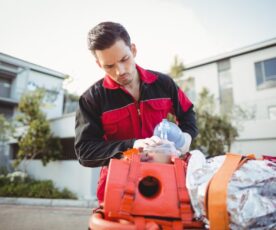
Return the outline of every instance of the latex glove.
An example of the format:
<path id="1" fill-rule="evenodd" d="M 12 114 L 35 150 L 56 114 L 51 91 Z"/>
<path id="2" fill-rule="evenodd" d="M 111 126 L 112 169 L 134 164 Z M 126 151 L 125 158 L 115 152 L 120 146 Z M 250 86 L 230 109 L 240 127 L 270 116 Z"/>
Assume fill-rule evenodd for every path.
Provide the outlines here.
<path id="1" fill-rule="evenodd" d="M 134 142 L 133 148 L 138 148 L 136 149 L 142 150 L 147 147 L 151 147 L 161 144 L 162 142 L 161 138 L 160 138 L 157 136 L 151 136 L 153 137 L 143 139 L 139 139 Z"/>
<path id="2" fill-rule="evenodd" d="M 185 132 L 182 133 L 182 134 L 184 138 L 185 141 L 183 146 L 182 146 L 178 148 L 183 154 L 187 153 L 190 149 L 190 147 L 192 139 L 190 134 Z"/>

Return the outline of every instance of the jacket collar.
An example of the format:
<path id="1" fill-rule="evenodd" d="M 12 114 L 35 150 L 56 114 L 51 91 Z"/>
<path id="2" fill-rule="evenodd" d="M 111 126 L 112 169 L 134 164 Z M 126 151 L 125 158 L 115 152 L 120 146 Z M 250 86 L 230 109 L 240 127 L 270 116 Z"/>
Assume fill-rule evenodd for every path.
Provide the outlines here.
<path id="1" fill-rule="evenodd" d="M 156 81 L 157 80 L 157 76 L 154 74 L 142 68 L 136 64 L 136 68 L 139 74 L 141 81 L 145 83 L 150 84 Z M 116 89 L 120 88 L 120 85 L 112 79 L 108 76 L 110 75 L 105 75 L 103 82 L 103 86 L 106 88 L 111 89 Z"/>

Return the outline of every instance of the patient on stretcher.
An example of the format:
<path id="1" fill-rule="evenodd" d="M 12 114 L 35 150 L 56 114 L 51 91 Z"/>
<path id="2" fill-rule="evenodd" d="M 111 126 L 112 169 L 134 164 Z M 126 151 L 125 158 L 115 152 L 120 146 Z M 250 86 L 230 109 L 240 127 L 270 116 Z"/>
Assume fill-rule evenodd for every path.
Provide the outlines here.
<path id="1" fill-rule="evenodd" d="M 250 160 L 245 163 L 237 170 L 233 174 L 228 185 L 227 196 L 227 209 L 230 220 L 230 229 L 261 229 L 265 230 L 270 229 L 276 229 L 276 163 L 268 160 Z M 204 205 L 205 191 L 210 180 L 224 162 L 226 156 L 218 156 L 206 160 L 201 151 L 191 151 L 192 156 L 189 161 L 186 179 L 186 185 L 188 189 L 192 205 L 195 213 L 195 217 L 201 219 L 208 225 L 208 221 Z"/>
<path id="2" fill-rule="evenodd" d="M 229 225 L 230 229 L 256 229 L 261 230 L 276 229 L 276 162 L 269 160 L 249 160 L 242 164 L 230 177 L 226 189 L 227 199 L 227 210 L 229 218 Z M 226 157 L 225 155 L 213 157 L 208 159 L 205 158 L 204 154 L 197 150 L 186 153 L 189 157 L 186 175 L 186 185 L 190 198 L 194 213 L 196 219 L 204 222 L 208 229 L 209 225 L 208 215 L 206 209 L 206 194 L 211 180 L 225 162 Z M 164 136 L 164 130 L 159 130 L 162 135 L 159 135 L 159 138 L 166 136 L 166 138 L 154 145 L 146 147 L 137 153 L 141 154 L 141 160 L 146 162 L 173 163 L 175 157 L 180 157 L 182 153 L 176 146 L 173 139 L 178 135 L 171 135 L 174 138 L 168 138 L 171 134 L 175 134 L 171 131 Z M 173 125 L 173 131 L 177 130 Z"/>

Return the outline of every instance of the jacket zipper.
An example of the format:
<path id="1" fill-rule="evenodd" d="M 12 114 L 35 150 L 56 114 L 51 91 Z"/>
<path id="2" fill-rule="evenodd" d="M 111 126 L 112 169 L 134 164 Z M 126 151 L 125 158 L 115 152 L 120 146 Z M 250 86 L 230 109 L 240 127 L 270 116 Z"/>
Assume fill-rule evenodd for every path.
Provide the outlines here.
<path id="1" fill-rule="evenodd" d="M 123 91 L 131 96 L 133 100 L 137 111 L 139 122 L 140 128 L 142 128 L 142 123 L 141 114 L 139 106 L 139 101 L 138 101 L 126 90 L 122 87 L 121 88 Z"/>
<path id="2" fill-rule="evenodd" d="M 140 111 L 139 102 L 138 103 L 135 99 L 135 104 L 138 116 L 140 127 L 141 129 L 142 127 L 141 113 Z"/>

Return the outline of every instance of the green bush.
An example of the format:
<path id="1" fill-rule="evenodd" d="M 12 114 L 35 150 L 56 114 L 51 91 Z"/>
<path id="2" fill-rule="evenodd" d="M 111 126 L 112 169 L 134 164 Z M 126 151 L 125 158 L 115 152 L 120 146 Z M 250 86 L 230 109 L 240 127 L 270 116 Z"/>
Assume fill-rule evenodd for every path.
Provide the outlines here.
<path id="1" fill-rule="evenodd" d="M 5 197 L 26 197 L 41 198 L 64 199 L 77 199 L 76 195 L 67 189 L 63 189 L 61 192 L 59 189 L 55 188 L 53 182 L 50 180 L 46 180 L 42 181 L 29 179 L 24 181 L 17 181 L 11 182 L 8 177 L 2 176 L 0 176 L 0 196 Z"/>
<path id="2" fill-rule="evenodd" d="M 197 101 L 195 110 L 196 114 L 196 121 L 199 131 L 199 135 L 192 141 L 191 149 L 198 149 L 202 151 L 206 156 L 210 157 L 224 154 L 230 151 L 231 145 L 235 139 L 238 135 L 238 129 L 232 125 L 230 117 L 225 115 L 218 115 L 213 111 L 216 111 L 215 104 L 216 106 L 215 100 L 213 95 L 209 93 L 208 89 L 204 88 L 199 95 L 199 97 Z"/>

